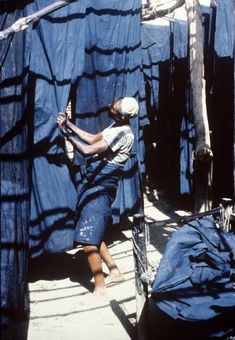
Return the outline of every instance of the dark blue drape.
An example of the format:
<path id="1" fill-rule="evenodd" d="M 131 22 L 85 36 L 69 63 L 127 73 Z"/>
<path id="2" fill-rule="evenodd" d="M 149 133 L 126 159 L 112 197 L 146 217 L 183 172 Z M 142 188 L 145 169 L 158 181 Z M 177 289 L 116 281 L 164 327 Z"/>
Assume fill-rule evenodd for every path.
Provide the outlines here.
<path id="1" fill-rule="evenodd" d="M 145 103 L 141 86 L 140 10 L 141 6 L 140 0 L 120 1 L 113 1 L 108 2 L 84 1 L 74 2 L 48 15 L 33 26 L 32 37 L 30 67 L 30 88 L 33 95 L 32 110 L 34 114 L 32 156 L 33 154 L 31 207 L 30 212 L 30 246 L 31 256 L 35 257 L 45 252 L 59 252 L 72 248 L 74 227 L 73 220 L 77 197 L 76 187 L 73 183 L 72 178 L 75 172 L 75 167 L 64 154 L 64 142 L 55 123 L 57 112 L 64 111 L 70 98 L 74 108 L 73 113 L 76 124 L 87 131 L 94 132 L 100 131 L 111 122 L 107 114 L 107 105 L 118 96 L 135 96 L 140 102 L 140 116 L 132 122 L 132 127 L 136 136 L 136 140 L 132 155 L 126 166 L 113 207 L 113 222 L 119 222 L 122 215 L 131 214 L 141 211 L 141 171 L 143 171 L 143 145 L 141 128 L 146 122 Z M 81 156 L 75 155 L 74 162 L 77 172 L 76 179 L 80 177 L 81 171 L 80 165 L 84 162 Z M 39 0 L 34 3 L 37 10 L 47 5 L 49 1 Z"/>
<path id="2" fill-rule="evenodd" d="M 149 97 L 150 108 L 153 109 L 150 113 L 154 112 L 156 122 L 159 118 L 159 100 L 161 104 L 161 86 L 164 81 L 160 82 L 160 78 L 159 65 L 163 62 L 168 60 L 171 76 L 175 77 L 175 67 L 177 60 L 187 58 L 188 50 L 188 24 L 186 11 L 182 8 L 180 8 L 174 12 L 174 21 L 169 21 L 165 18 L 158 18 L 154 20 L 143 22 L 141 32 L 141 38 L 143 65 L 143 71 L 145 76 L 145 80 L 149 87 Z M 216 62 L 212 56 L 216 53 L 219 58 L 229 57 L 234 58 L 234 34 L 233 0 L 219 0 L 215 7 L 210 7 L 210 3 L 201 6 L 203 18 L 205 57 L 205 74 L 209 90 L 207 94 L 208 114 L 214 124 L 214 118 L 216 106 L 218 107 L 216 101 L 212 104 L 211 96 L 213 94 L 218 71 L 216 68 Z M 190 100 L 186 93 L 188 88 L 185 88 L 185 108 L 181 114 L 182 119 L 179 148 L 180 148 L 179 177 L 179 190 L 180 194 L 188 194 L 192 193 L 192 179 L 191 152 L 194 142 L 194 132 L 192 128 L 192 122 L 189 118 L 191 113 Z M 172 116 L 177 114 L 174 101 L 170 111 Z M 175 92 L 174 85 L 169 83 L 169 91 Z M 216 98 L 225 105 L 220 93 Z M 215 164 L 215 172 L 220 172 L 220 166 Z M 214 130 L 213 132 L 215 136 L 220 133 Z M 221 146 L 213 153 L 220 152 Z M 223 83 L 229 78 L 224 76 Z M 217 148 L 216 144 L 211 146 Z M 231 112 L 231 105 L 228 110 Z M 186 111 L 189 116 L 185 116 Z M 215 108 L 211 106 L 215 104 Z M 166 111 L 165 117 L 168 115 Z M 220 163 L 222 158 L 219 158 Z"/>
<path id="3" fill-rule="evenodd" d="M 216 9 L 217 13 L 216 18 L 215 41 L 215 50 L 216 54 L 220 57 L 229 57 L 233 58 L 234 56 L 235 41 L 234 22 L 234 6 L 232 0 L 219 0 Z"/>
<path id="4" fill-rule="evenodd" d="M 124 171 L 123 179 L 120 183 L 118 190 L 117 197 L 113 205 L 113 218 L 114 222 L 119 222 L 122 215 L 127 214 L 132 214 L 141 210 L 140 171 L 142 164 L 143 155 L 140 126 L 146 123 L 144 116 L 146 115 L 144 102 L 144 98 L 141 98 L 141 82 L 142 78 L 141 67 L 140 18 L 140 1 L 120 1 L 114 0 L 107 2 L 87 1 L 86 18 L 86 31 L 85 60 L 84 71 L 77 88 L 76 109 L 75 117 L 76 124 L 90 132 L 97 132 L 106 127 L 112 122 L 111 118 L 107 115 L 107 105 L 117 98 L 124 96 L 135 96 L 140 103 L 140 108 L 139 117 L 131 121 L 132 128 L 136 137 L 131 156 L 126 165 Z"/>
<path id="5" fill-rule="evenodd" d="M 29 142 L 27 100 L 27 84 L 29 64 L 29 45 L 28 34 L 21 32 L 0 42 L 0 95 L 1 99 L 0 114 L 1 160 L 0 164 L 1 184 L 1 296 L 1 324 L 3 327 L 11 323 L 27 318 L 29 309 L 27 279 L 28 245 L 29 205 L 29 159 L 28 148 Z M 21 17 L 27 15 L 28 8 L 25 1 L 18 6 L 12 6 L 7 3 L 0 9 L 4 11 L 0 17 L 0 30 L 7 28 Z"/>
<path id="6" fill-rule="evenodd" d="M 180 149 L 178 164 L 176 170 L 179 168 L 179 175 L 177 179 L 177 187 L 183 188 L 182 193 L 190 192 L 191 186 L 191 172 L 190 161 L 191 155 L 184 152 L 192 148 L 192 141 L 186 136 L 190 133 L 186 130 L 186 134 L 181 131 L 182 137 L 180 143 L 178 138 L 173 137 L 180 134 L 180 131 L 175 131 L 173 127 L 180 126 L 181 119 L 187 110 L 187 106 L 186 89 L 184 95 L 181 94 L 181 101 L 180 109 L 177 105 L 176 92 L 179 87 L 176 83 L 176 67 L 177 60 L 186 59 L 188 50 L 188 27 L 186 11 L 179 10 L 175 13 L 173 21 L 161 18 L 145 22 L 143 22 L 141 32 L 141 40 L 142 54 L 143 70 L 146 86 L 148 89 L 149 117 L 153 124 L 158 125 L 158 134 L 154 136 L 157 146 L 152 148 L 156 149 L 155 152 L 160 154 L 159 159 L 151 160 L 156 162 L 155 169 L 160 168 L 158 161 L 162 162 L 160 167 L 164 169 L 164 159 L 170 170 L 166 169 L 164 176 L 170 171 L 170 177 L 173 177 L 171 173 L 174 166 L 172 152 L 177 153 L 171 146 L 170 153 L 168 154 L 169 145 L 179 143 L 178 149 Z M 162 74 L 164 66 L 168 68 L 168 73 Z M 161 149 L 165 143 L 164 155 L 161 154 Z M 183 131 L 190 125 L 186 121 L 186 126 L 182 127 Z M 169 158 L 172 162 L 172 166 L 169 166 Z M 183 80 L 184 75 L 180 75 Z M 163 134 L 159 133 L 160 129 Z M 166 132 L 168 125 L 170 126 Z"/>
<path id="7" fill-rule="evenodd" d="M 66 109 L 72 84 L 82 74 L 84 60 L 85 26 L 84 16 L 85 8 L 85 1 L 78 1 L 70 4 L 54 12 L 40 20 L 33 28 L 31 40 L 31 48 L 30 71 L 31 75 L 30 84 L 31 91 L 34 95 L 34 101 L 32 105 L 34 111 L 33 138 L 33 144 L 32 153 L 33 157 L 31 205 L 30 214 L 30 250 L 32 258 L 46 252 L 56 252 L 71 248 L 73 241 L 73 216 L 76 203 L 77 193 L 70 176 L 69 161 L 65 155 L 63 141 L 56 125 L 56 119 L 57 113 Z M 39 0 L 35 2 L 35 11 L 40 9 L 51 3 L 51 1 Z"/>

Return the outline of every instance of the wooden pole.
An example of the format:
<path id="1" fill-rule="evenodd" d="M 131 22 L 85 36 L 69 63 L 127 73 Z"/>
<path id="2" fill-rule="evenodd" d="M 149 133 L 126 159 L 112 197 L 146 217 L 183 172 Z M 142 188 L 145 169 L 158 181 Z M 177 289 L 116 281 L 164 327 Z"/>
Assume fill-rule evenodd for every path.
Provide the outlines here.
<path id="1" fill-rule="evenodd" d="M 147 261 L 146 240 L 145 227 L 144 216 L 140 214 L 135 214 L 133 221 L 134 226 L 132 231 L 133 243 L 133 249 L 135 272 L 136 300 L 136 316 L 137 338 L 139 340 L 147 340 L 147 334 L 148 326 L 147 328 L 148 318 L 148 284 L 142 280 L 142 276 L 147 270 Z"/>
<path id="2" fill-rule="evenodd" d="M 189 60 L 190 72 L 191 90 L 192 106 L 195 128 L 195 147 L 193 155 L 194 163 L 194 174 L 195 196 L 195 212 L 202 212 L 207 210 L 210 208 L 209 197 L 209 190 L 211 183 L 211 161 L 213 156 L 211 148 L 209 126 L 207 114 L 205 81 L 204 74 L 203 40 L 203 34 L 202 21 L 199 0 L 186 0 L 185 2 L 188 19 L 189 31 Z"/>

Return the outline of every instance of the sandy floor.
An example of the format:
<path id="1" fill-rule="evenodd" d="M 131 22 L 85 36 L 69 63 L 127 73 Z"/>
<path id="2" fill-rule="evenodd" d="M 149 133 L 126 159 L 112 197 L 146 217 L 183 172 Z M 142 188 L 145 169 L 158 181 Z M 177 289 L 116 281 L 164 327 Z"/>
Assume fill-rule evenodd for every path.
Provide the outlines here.
<path id="1" fill-rule="evenodd" d="M 125 276 L 125 282 L 119 284 L 115 286 L 108 288 L 108 292 L 110 300 L 105 300 L 95 304 L 89 301 L 89 296 L 93 286 L 90 273 L 82 249 L 74 250 L 62 255 L 57 255 L 50 261 L 41 264 L 38 268 L 40 275 L 35 274 L 35 279 L 30 284 L 30 293 L 31 309 L 28 336 L 28 340 L 83 340 L 87 340 L 95 338 L 106 340 L 135 339 L 135 289 L 131 234 L 130 230 L 122 231 L 114 230 L 110 247 L 112 254 Z M 103 271 L 107 272 L 105 266 Z"/>
<path id="2" fill-rule="evenodd" d="M 28 331 L 28 340 L 89 340 L 95 338 L 106 340 L 120 340 L 137 339 L 136 314 L 136 299 L 132 236 L 131 230 L 127 228 L 114 228 L 110 231 L 108 243 L 111 253 L 125 276 L 125 282 L 112 287 L 108 288 L 109 300 L 94 304 L 87 302 L 93 285 L 85 256 L 81 248 L 58 255 L 52 255 L 35 264 L 31 272 L 31 277 L 29 285 L 30 293 L 30 319 Z M 164 223 L 177 216 L 186 212 L 175 211 L 166 203 L 160 201 L 156 196 L 150 200 L 145 196 L 145 211 L 146 219 L 150 224 L 147 249 L 150 268 L 156 268 L 161 258 L 165 245 L 171 234 L 178 227 L 173 223 Z M 108 269 L 104 267 L 104 271 L 106 274 Z M 159 223 L 154 226 L 154 222 Z"/>
<path id="3" fill-rule="evenodd" d="M 29 284 L 30 298 L 30 316 L 29 323 L 18 325 L 10 331 L 10 335 L 3 338 L 6 340 L 90 340 L 95 338 L 105 340 L 147 340 L 147 332 L 140 338 L 136 321 L 137 301 L 140 295 L 136 294 L 135 273 L 133 251 L 132 231 L 130 227 L 122 226 L 110 229 L 107 241 L 111 253 L 125 277 L 125 281 L 108 289 L 109 299 L 94 304 L 89 302 L 89 297 L 93 288 L 92 277 L 88 267 L 87 260 L 81 247 L 61 254 L 52 254 L 36 261 L 31 267 Z M 184 211 L 178 210 L 169 203 L 152 191 L 151 195 L 146 194 L 144 199 L 147 234 L 147 251 L 148 275 L 153 279 L 164 250 L 165 246 L 171 235 L 178 227 L 174 220 L 188 213 Z M 149 314 L 147 327 L 153 331 L 158 328 L 152 312 L 151 299 L 146 299 L 149 303 L 147 310 Z M 148 335 L 148 340 L 155 338 L 159 339 L 166 339 Z M 151 293 L 151 285 L 148 285 L 148 297 Z M 104 265 L 103 271 L 107 274 L 107 269 Z"/>

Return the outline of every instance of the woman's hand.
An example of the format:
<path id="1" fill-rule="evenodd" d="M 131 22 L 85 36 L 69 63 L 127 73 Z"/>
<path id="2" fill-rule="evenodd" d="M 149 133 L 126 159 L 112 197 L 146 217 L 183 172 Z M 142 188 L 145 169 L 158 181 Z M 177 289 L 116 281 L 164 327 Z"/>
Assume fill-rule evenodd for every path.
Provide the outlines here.
<path id="1" fill-rule="evenodd" d="M 67 132 L 67 117 L 65 113 L 61 112 L 59 112 L 57 116 L 56 123 L 57 121 L 58 126 L 62 132 L 65 132 L 63 133 Z"/>
<path id="2" fill-rule="evenodd" d="M 56 122 L 57 122 L 59 128 L 61 128 L 62 125 L 66 125 L 66 122 L 67 118 L 65 114 L 66 113 L 60 112 L 59 112 L 57 116 Z"/>

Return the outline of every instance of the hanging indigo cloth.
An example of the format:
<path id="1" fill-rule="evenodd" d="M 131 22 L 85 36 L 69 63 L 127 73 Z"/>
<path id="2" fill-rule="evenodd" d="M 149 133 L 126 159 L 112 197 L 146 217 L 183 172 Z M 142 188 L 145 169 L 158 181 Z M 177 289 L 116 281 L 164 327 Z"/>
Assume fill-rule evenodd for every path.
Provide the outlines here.
<path id="1" fill-rule="evenodd" d="M 111 121 L 104 114 L 108 104 L 116 97 L 127 95 L 139 98 L 141 56 L 140 49 L 140 1 L 123 1 L 101 2 L 84 1 L 73 3 L 47 16 L 34 26 L 32 34 L 32 54 L 30 62 L 31 80 L 30 86 L 35 92 L 34 103 L 34 136 L 32 180 L 33 184 L 31 199 L 30 226 L 30 248 L 32 258 L 46 252 L 57 252 L 71 248 L 73 244 L 74 224 L 73 220 L 77 198 L 77 194 L 71 178 L 68 165 L 61 144 L 63 142 L 55 123 L 57 112 L 64 111 L 67 105 L 72 84 L 73 90 L 76 94 L 76 124 L 88 131 L 96 132 L 108 125 Z M 144 123 L 141 118 L 145 113 L 142 107 L 139 118 L 132 123 L 136 137 L 136 141 L 132 156 L 126 165 L 124 176 L 126 188 L 130 195 L 124 195 L 121 182 L 113 212 L 118 222 L 120 214 L 127 211 L 132 213 L 141 209 L 140 174 L 139 168 L 142 164 L 143 154 L 140 140 L 139 126 Z M 37 10 L 48 4 L 45 0 L 36 2 Z M 79 156 L 79 160 L 75 159 L 75 164 L 80 166 L 83 157 Z M 107 28 L 113 26 L 113 31 Z"/>
<path id="2" fill-rule="evenodd" d="M 141 208 L 141 191 L 140 174 L 143 163 L 143 142 L 141 135 L 140 126 L 144 125 L 146 121 L 146 112 L 144 103 L 142 103 L 141 84 L 142 78 L 141 69 L 140 16 L 141 2 L 138 0 L 125 0 L 99 1 L 91 0 L 86 2 L 87 6 L 86 13 L 86 43 L 84 72 L 79 82 L 77 90 L 76 113 L 76 124 L 88 132 L 95 133 L 100 131 L 109 125 L 112 121 L 108 114 L 108 110 L 107 105 L 116 98 L 124 96 L 134 96 L 140 103 L 140 107 L 139 116 L 131 121 L 131 125 L 135 136 L 135 141 L 131 156 L 125 166 L 123 178 L 120 182 L 116 198 L 113 204 L 113 222 L 118 223 L 122 215 L 131 214 L 139 212 Z M 80 159 L 74 161 L 79 163 Z"/>
<path id="3" fill-rule="evenodd" d="M 146 81 L 150 83 L 150 103 L 157 111 L 159 100 L 159 63 L 170 59 L 171 55 L 170 46 L 171 42 L 170 41 L 172 34 L 174 37 L 172 49 L 173 58 L 185 58 L 187 55 L 187 45 L 188 29 L 186 12 L 184 12 L 180 9 L 179 15 L 176 9 L 173 22 L 165 18 L 159 18 L 142 23 L 141 32 L 141 42 L 143 65 L 143 72 L 144 72 Z"/>
<path id="4" fill-rule="evenodd" d="M 182 7 L 175 10 L 171 20 L 164 18 L 157 18 L 147 22 L 143 22 L 141 32 L 141 40 L 143 64 L 143 70 L 145 77 L 145 81 L 148 86 L 150 94 L 150 105 L 154 110 L 156 120 L 159 119 L 161 109 L 159 104 L 162 100 L 161 95 L 161 85 L 159 67 L 160 63 L 169 60 L 172 68 L 172 77 L 176 77 L 176 64 L 179 59 L 187 58 L 188 48 L 188 20 L 186 10 Z M 180 148 L 179 163 L 180 172 L 179 181 L 180 194 L 188 194 L 192 193 L 192 156 L 194 132 L 194 124 L 183 118 L 185 114 L 189 115 L 189 97 L 186 96 L 187 90 L 185 86 L 185 99 L 182 98 L 182 108 L 186 107 L 180 112 L 182 119 L 179 148 Z M 221 29 L 223 25 L 227 26 L 227 21 L 223 21 L 219 18 L 223 15 L 227 15 L 229 24 L 231 24 L 231 16 L 228 15 L 228 10 L 220 10 L 225 5 L 223 0 L 218 7 L 219 9 L 219 15 L 217 19 L 217 26 Z M 167 119 L 167 114 L 169 110 L 172 115 L 177 115 L 177 107 L 173 100 L 173 105 L 169 104 L 169 109 L 163 108 L 163 119 Z M 216 34 L 216 37 L 223 36 L 229 41 L 225 43 L 226 49 L 231 47 L 231 38 L 233 33 L 227 32 L 224 34 L 225 30 L 221 30 L 219 34 Z M 201 10 L 203 15 L 210 13 L 210 1 L 207 7 L 204 1 L 205 5 L 201 5 Z M 211 36 L 212 32 L 206 32 L 205 36 Z M 176 86 L 173 93 L 176 94 Z M 222 48 L 221 40 L 219 46 Z M 231 14 L 231 4 L 229 4 Z M 210 17 L 209 22 L 213 21 Z"/>
<path id="5" fill-rule="evenodd" d="M 20 32 L 1 41 L 0 48 L 0 94 L 1 100 L 0 111 L 1 163 L 0 161 L 1 187 L 1 327 L 1 334 L 4 338 L 5 326 L 9 326 L 8 330 L 11 335 L 12 328 L 12 324 L 28 317 L 29 305 L 27 279 L 28 247 L 29 207 L 29 176 L 28 133 L 27 90 L 27 86 L 29 59 L 29 42 L 30 30 L 27 32 Z M 3 30 L 11 26 L 14 22 L 28 13 L 29 8 L 26 1 L 22 1 L 18 6 L 7 3 L 1 5 L 0 22 L 0 30 Z M 24 334 L 23 329 L 19 339 L 23 338 Z"/>
<path id="6" fill-rule="evenodd" d="M 234 56 L 235 41 L 234 22 L 234 5 L 232 0 L 221 0 L 217 2 L 216 11 L 216 18 L 215 41 L 215 51 L 219 57 L 229 57 L 233 58 Z"/>
<path id="7" fill-rule="evenodd" d="M 170 58 L 170 44 L 169 40 L 170 34 L 170 29 L 169 22 L 162 19 L 158 19 L 153 21 L 147 22 L 143 22 L 141 30 L 141 41 L 143 64 L 143 70 L 146 80 L 149 84 L 150 94 L 150 103 L 152 108 L 158 109 L 159 91 L 159 62 L 167 60 Z"/>
<path id="8" fill-rule="evenodd" d="M 180 145 L 180 193 L 183 194 L 188 194 L 192 193 L 193 187 L 193 162 L 192 155 L 194 144 L 195 132 L 194 128 L 194 124 L 187 119 L 188 118 L 183 117 L 182 122 L 181 128 Z"/>
<path id="9" fill-rule="evenodd" d="M 64 112 L 67 106 L 72 83 L 82 74 L 84 61 L 85 25 L 84 14 L 86 0 L 74 2 L 42 18 L 34 27 L 32 34 L 30 69 L 31 75 L 30 84 L 31 90 L 34 95 L 34 133 L 32 153 L 33 157 L 31 205 L 30 218 L 30 249 L 31 257 L 35 257 L 45 252 L 59 252 L 72 247 L 73 243 L 74 225 L 73 220 L 76 203 L 77 195 L 69 170 L 69 161 L 65 154 L 64 143 L 56 124 L 57 112 Z M 35 3 L 35 11 L 47 6 L 52 1 L 44 0 L 39 0 Z"/>
<path id="10" fill-rule="evenodd" d="M 188 28 L 186 11 L 180 9 L 174 12 L 173 21 L 166 18 L 158 18 L 142 23 L 141 34 L 141 42 L 143 65 L 143 70 L 146 87 L 146 96 L 148 96 L 148 115 L 153 127 L 156 126 L 157 130 L 153 136 L 157 142 L 154 148 L 156 156 L 155 162 L 156 162 L 155 168 L 166 176 L 168 172 L 163 169 L 170 169 L 171 173 L 175 161 L 177 165 L 177 174 L 180 167 L 180 171 L 185 171 L 185 167 L 188 163 L 188 159 L 183 165 L 179 163 L 182 158 L 173 160 L 172 153 L 176 154 L 178 138 L 180 132 L 174 128 L 179 126 L 178 117 L 184 114 L 183 109 L 186 104 L 186 96 L 184 104 L 183 97 L 180 109 L 175 99 L 177 86 L 176 81 L 176 77 L 177 60 L 187 57 Z M 184 139 L 185 146 L 187 148 L 188 140 Z M 175 145 L 175 150 L 172 149 L 172 145 Z M 173 185 L 169 184 L 172 190 Z M 170 161 L 172 165 L 168 165 Z M 153 164 L 154 158 L 151 162 Z M 179 186 L 177 185 L 177 191 Z"/>
<path id="11" fill-rule="evenodd" d="M 196 322 L 209 320 L 215 318 L 219 315 L 229 313 L 234 321 L 235 303 L 235 291 L 233 288 L 233 276 L 235 272 L 235 235 L 217 228 L 212 216 L 199 220 L 195 220 L 183 226 L 173 234 L 167 245 L 158 269 L 152 288 L 152 297 L 155 304 L 164 312 L 174 319 Z M 230 325 L 231 329 L 235 326 L 235 322 Z"/>

